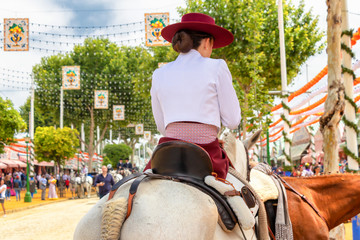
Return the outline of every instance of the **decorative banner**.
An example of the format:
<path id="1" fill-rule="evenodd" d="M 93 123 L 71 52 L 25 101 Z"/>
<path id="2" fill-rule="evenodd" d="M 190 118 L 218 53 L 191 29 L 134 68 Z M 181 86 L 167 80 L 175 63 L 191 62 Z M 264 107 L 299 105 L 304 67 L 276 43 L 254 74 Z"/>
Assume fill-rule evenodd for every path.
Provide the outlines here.
<path id="1" fill-rule="evenodd" d="M 143 128 L 143 124 L 137 124 L 135 127 L 135 133 L 136 135 L 140 135 L 144 134 Z"/>
<path id="2" fill-rule="evenodd" d="M 145 13 L 145 36 L 146 46 L 167 46 L 171 44 L 165 40 L 161 35 L 161 30 L 168 25 L 169 25 L 169 14 L 168 12 L 166 13 Z"/>
<path id="3" fill-rule="evenodd" d="M 27 18 L 5 18 L 4 21 L 4 51 L 28 51 L 29 49 L 29 19 Z"/>
<path id="4" fill-rule="evenodd" d="M 144 139 L 150 141 L 151 139 L 151 131 L 144 131 Z"/>
<path id="5" fill-rule="evenodd" d="M 63 66 L 62 69 L 62 77 L 63 83 L 62 81 L 62 86 L 64 90 L 76 89 L 80 89 L 80 66 Z"/>
<path id="6" fill-rule="evenodd" d="M 167 64 L 167 62 L 159 62 L 158 64 L 158 68 L 159 68 Z"/>
<path id="7" fill-rule="evenodd" d="M 113 120 L 125 120 L 125 106 L 123 105 L 113 105 Z"/>
<path id="8" fill-rule="evenodd" d="M 97 109 L 108 109 L 108 90 L 95 90 L 95 95 L 94 108 Z"/>

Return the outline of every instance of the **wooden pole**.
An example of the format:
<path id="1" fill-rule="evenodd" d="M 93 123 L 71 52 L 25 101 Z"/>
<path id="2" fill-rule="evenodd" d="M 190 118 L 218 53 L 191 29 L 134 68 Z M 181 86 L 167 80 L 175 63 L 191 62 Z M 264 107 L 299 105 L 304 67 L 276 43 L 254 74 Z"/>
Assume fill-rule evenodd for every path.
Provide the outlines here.
<path id="1" fill-rule="evenodd" d="M 352 128 L 346 125 L 345 127 L 346 133 L 346 145 L 348 149 L 358 157 L 357 136 L 356 131 Z M 350 74 L 345 72 L 343 75 L 343 78 L 345 90 L 345 94 L 349 99 L 354 100 L 353 83 L 353 76 Z M 345 115 L 346 119 L 356 125 L 356 119 L 355 110 L 349 101 L 345 101 Z M 342 0 L 342 31 L 349 31 L 348 22 L 348 15 L 347 2 L 346 0 Z M 351 58 L 350 54 L 343 50 L 342 53 L 342 65 L 346 68 L 351 69 Z M 359 165 L 357 161 L 350 156 L 348 156 L 348 165 L 349 169 L 354 170 L 359 170 Z M 351 40 L 349 36 L 345 34 L 342 37 L 342 42 L 346 47 L 351 48 Z"/>
<path id="2" fill-rule="evenodd" d="M 287 81 L 286 60 L 285 47 L 284 30 L 283 15 L 282 0 L 278 0 L 278 24 L 279 30 L 280 46 L 280 50 L 281 72 L 281 77 L 282 93 L 283 97 L 282 104 L 286 106 L 283 106 L 284 112 L 284 117 L 287 121 L 289 118 L 289 111 L 287 108 L 288 100 L 287 93 L 288 95 L 287 86 Z M 290 128 L 289 124 L 285 121 L 284 122 L 284 128 L 283 133 L 285 142 L 284 150 L 284 154 L 289 162 L 290 162 L 290 142 L 286 140 L 289 138 L 289 128 Z"/>
<path id="3" fill-rule="evenodd" d="M 327 0 L 328 11 L 327 20 L 327 36 L 328 72 L 328 96 L 325 102 L 325 110 L 324 114 L 320 119 L 320 125 L 323 136 L 324 162 L 324 173 L 334 173 L 339 170 L 338 163 L 338 126 L 344 111 L 345 106 L 344 99 L 344 87 L 341 80 L 341 42 L 341 0 Z"/>

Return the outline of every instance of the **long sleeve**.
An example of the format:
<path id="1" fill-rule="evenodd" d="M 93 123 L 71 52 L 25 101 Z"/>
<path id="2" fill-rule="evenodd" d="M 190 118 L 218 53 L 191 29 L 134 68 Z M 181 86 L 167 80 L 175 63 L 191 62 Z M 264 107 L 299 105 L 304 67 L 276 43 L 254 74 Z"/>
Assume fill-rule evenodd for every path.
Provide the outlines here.
<path id="1" fill-rule="evenodd" d="M 164 116 L 161 107 L 160 102 L 157 96 L 156 91 L 156 87 L 154 86 L 155 82 L 155 72 L 153 75 L 153 84 L 151 90 L 151 99 L 153 115 L 157 126 L 158 131 L 164 136 L 165 136 L 165 131 Z"/>
<path id="2" fill-rule="evenodd" d="M 231 129 L 236 129 L 240 123 L 241 117 L 241 112 L 239 102 L 234 88 L 232 84 L 232 77 L 227 65 L 225 61 L 221 60 L 220 63 L 217 81 L 216 84 L 219 104 L 221 121 L 223 125 Z"/>

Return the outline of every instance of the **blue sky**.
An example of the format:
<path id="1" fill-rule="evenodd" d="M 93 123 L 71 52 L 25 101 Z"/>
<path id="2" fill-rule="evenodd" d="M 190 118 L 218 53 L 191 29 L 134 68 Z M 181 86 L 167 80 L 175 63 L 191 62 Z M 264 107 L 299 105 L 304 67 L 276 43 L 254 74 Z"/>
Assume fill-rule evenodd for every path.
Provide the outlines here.
<path id="1" fill-rule="evenodd" d="M 179 19 L 176 9 L 177 6 L 185 6 L 184 0 L 155 0 L 151 1 L 141 0 L 119 0 L 115 1 L 109 0 L 90 0 L 86 1 L 62 0 L 19 0 L 14 2 L 6 1 L 2 1 L 0 8 L 1 23 L 3 18 L 16 17 L 28 17 L 32 23 L 66 26 L 101 26 L 117 24 L 123 24 L 142 21 L 144 20 L 144 13 L 159 12 L 170 12 L 170 19 Z M 51 54 L 49 53 L 36 51 L 22 52 L 5 52 L 0 48 L 0 84 L 5 78 L 2 74 L 8 71 L 1 68 L 21 71 L 30 72 L 33 65 L 40 62 L 41 57 Z M 326 32 L 326 19 L 327 11 L 325 1 L 304 0 L 307 9 L 313 8 L 313 13 L 320 16 L 319 27 Z M 308 79 L 310 80 L 326 65 L 327 58 L 324 51 L 322 54 L 312 57 L 307 61 Z M 11 99 L 16 107 L 22 105 L 29 93 L 25 91 L 18 91 L 13 89 L 9 89 L 0 85 L 0 92 L 0 96 Z M 349 14 L 349 20 L 350 28 L 360 28 L 360 0 L 348 0 L 348 8 L 353 14 Z M 306 65 L 304 65 L 300 75 L 294 81 L 294 83 L 290 89 L 297 89 L 305 84 L 307 80 L 306 71 Z M 77 34 L 100 33 L 99 29 L 91 29 L 79 31 L 75 29 L 61 29 L 62 34 Z M 360 46 L 356 46 L 354 50 L 356 55 L 360 59 Z M 70 51 L 69 47 L 63 46 L 59 48 Z M 143 33 L 139 32 L 135 37 L 142 37 Z M 22 81 L 30 81 L 29 78 L 24 77 Z M 44 44 L 38 43 L 32 46 L 41 46 Z M 59 31 L 49 29 L 49 33 Z M 63 40 L 64 41 L 71 41 L 71 39 Z M 298 0 L 292 1 L 296 4 Z M 137 26 L 138 29 L 143 26 Z M 126 36 L 120 38 L 126 39 Z"/>

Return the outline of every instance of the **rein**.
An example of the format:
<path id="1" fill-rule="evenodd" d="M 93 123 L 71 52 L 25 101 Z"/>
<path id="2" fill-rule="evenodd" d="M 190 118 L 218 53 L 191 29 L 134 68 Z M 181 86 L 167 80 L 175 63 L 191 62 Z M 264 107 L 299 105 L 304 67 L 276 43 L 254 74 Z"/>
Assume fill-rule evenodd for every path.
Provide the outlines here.
<path id="1" fill-rule="evenodd" d="M 300 193 L 296 190 L 288 183 L 282 178 L 278 175 L 276 174 L 272 174 L 276 177 L 285 185 L 294 193 L 299 196 L 300 196 L 300 198 L 308 204 L 315 212 L 326 224 L 328 228 L 329 229 L 330 229 L 329 225 L 326 219 L 322 216 L 320 212 L 306 197 L 306 196 Z"/>

